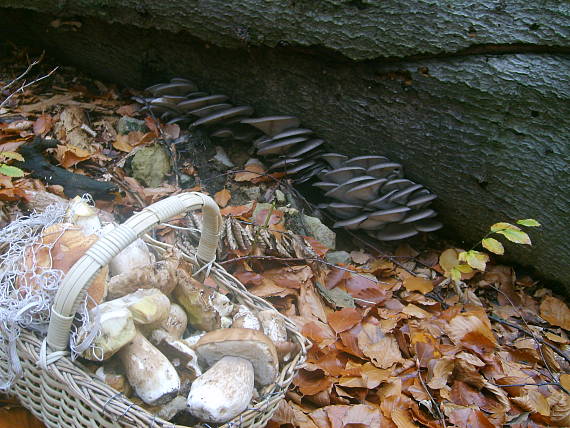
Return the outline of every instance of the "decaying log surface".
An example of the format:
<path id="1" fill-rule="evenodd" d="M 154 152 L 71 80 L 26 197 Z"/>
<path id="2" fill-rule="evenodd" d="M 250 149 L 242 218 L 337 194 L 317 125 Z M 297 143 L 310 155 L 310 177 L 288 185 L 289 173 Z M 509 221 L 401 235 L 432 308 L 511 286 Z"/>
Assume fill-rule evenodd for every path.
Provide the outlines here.
<path id="1" fill-rule="evenodd" d="M 22 8 L 70 17 L 94 17 L 110 23 L 125 24 L 174 32 L 184 31 L 198 38 L 223 47 L 242 48 L 246 46 L 272 47 L 296 46 L 317 50 L 324 49 L 354 60 L 362 60 L 384 57 L 402 58 L 420 54 L 437 54 L 473 50 L 486 45 L 500 51 L 529 47 L 555 48 L 569 45 L 568 19 L 570 14 L 570 4 L 562 0 L 529 1 L 525 0 L 453 0 L 413 0 L 409 1 L 389 0 L 242 0 L 238 1 L 216 0 L 201 1 L 189 0 L 156 1 L 146 0 L 74 0 L 47 2 L 40 0 L 0 0 L 0 7 Z"/>
<path id="2" fill-rule="evenodd" d="M 84 175 L 73 173 L 65 169 L 52 165 L 45 157 L 43 152 L 49 148 L 55 148 L 58 142 L 54 140 L 43 140 L 35 137 L 34 141 L 23 144 L 18 150 L 24 158 L 24 162 L 16 162 L 17 166 L 29 172 L 33 178 L 41 179 L 45 183 L 51 185 L 63 185 L 64 193 L 69 198 L 86 194 L 90 194 L 95 199 L 109 200 L 114 198 L 113 192 L 119 191 L 115 185 L 107 182 L 95 180 Z"/>
<path id="3" fill-rule="evenodd" d="M 56 17 L 20 9 L 0 9 L 1 36 L 46 47 L 63 62 L 71 63 L 102 78 L 140 87 L 175 76 L 189 77 L 207 91 L 228 94 L 234 103 L 254 106 L 257 115 L 276 113 L 298 115 L 303 123 L 328 141 L 335 150 L 353 155 L 378 153 L 404 164 L 408 176 L 441 196 L 435 205 L 450 235 L 464 238 L 467 247 L 478 240 L 491 223 L 530 217 L 538 219 L 544 226 L 532 233 L 533 248 L 507 246 L 507 253 L 520 262 L 536 267 L 546 278 L 556 280 L 570 288 L 570 276 L 565 274 L 570 252 L 567 212 L 570 205 L 570 77 L 570 39 L 567 26 L 569 3 L 549 1 L 540 5 L 519 1 L 515 4 L 499 1 L 467 2 L 417 1 L 410 5 L 395 6 L 397 2 L 321 2 L 302 13 L 289 1 L 279 21 L 266 2 L 208 2 L 208 7 L 188 1 L 143 3 L 138 13 L 132 2 L 80 1 L 66 1 L 49 10 L 81 25 L 52 25 Z M 0 0 L 0 7 L 9 5 L 48 12 L 48 6 L 39 1 Z M 243 39 L 229 33 L 230 24 L 249 28 Z M 294 31 L 292 12 L 305 16 Z M 360 22 L 358 30 L 348 22 Z M 172 4 L 180 6 L 176 16 Z"/>

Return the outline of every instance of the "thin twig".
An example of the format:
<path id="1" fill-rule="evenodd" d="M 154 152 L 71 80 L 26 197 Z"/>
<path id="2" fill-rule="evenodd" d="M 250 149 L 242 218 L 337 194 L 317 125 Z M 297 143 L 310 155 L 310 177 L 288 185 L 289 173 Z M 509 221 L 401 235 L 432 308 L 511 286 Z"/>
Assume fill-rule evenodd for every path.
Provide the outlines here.
<path id="1" fill-rule="evenodd" d="M 507 294 L 498 288 L 491 284 L 490 287 L 502 295 L 517 312 L 522 321 L 527 329 L 527 331 L 532 332 L 529 325 L 523 315 L 520 308 L 516 306 Z M 539 345 L 538 350 L 540 354 L 543 362 L 550 375 L 551 379 L 556 379 L 554 374 L 547 361 L 544 355 L 541 347 Z M 535 341 L 540 342 L 533 332 L 531 336 Z"/>
<path id="2" fill-rule="evenodd" d="M 43 51 L 39 58 L 32 62 L 32 63 L 28 65 L 27 69 L 21 74 L 13 80 L 1 88 L 0 91 L 3 91 L 8 89 L 9 88 L 28 74 L 34 66 L 38 64 L 42 61 L 44 57 L 45 51 Z"/>
<path id="3" fill-rule="evenodd" d="M 419 360 L 416 355 L 416 369 L 418 377 L 424 389 L 430 398 L 430 400 L 435 408 L 441 421 L 442 421 L 444 428 L 446 428 L 446 424 L 444 415 L 442 414 L 438 404 L 435 399 L 432 395 L 424 381 L 421 375 L 420 368 Z"/>
<path id="4" fill-rule="evenodd" d="M 54 72 L 58 70 L 59 67 L 56 67 L 49 72 L 49 73 L 34 80 L 26 84 L 23 84 L 22 86 L 12 93 L 0 103 L 0 108 L 7 104 L 7 103 L 13 96 L 19 92 L 22 92 L 27 88 L 51 76 Z"/>
<path id="5" fill-rule="evenodd" d="M 504 325 L 514 328 L 523 333 L 531 337 L 538 342 L 552 349 L 556 353 L 563 358 L 570 364 L 570 356 L 569 356 L 555 346 L 536 336 L 533 332 L 529 331 L 522 327 L 518 325 L 505 320 L 493 314 L 488 314 L 489 318 Z"/>
<path id="6" fill-rule="evenodd" d="M 557 382 L 551 382 L 531 383 L 511 384 L 498 384 L 490 382 L 489 383 L 495 386 L 503 388 L 511 387 L 515 387 L 536 386 L 545 386 L 549 385 L 558 386 L 562 386 Z"/>

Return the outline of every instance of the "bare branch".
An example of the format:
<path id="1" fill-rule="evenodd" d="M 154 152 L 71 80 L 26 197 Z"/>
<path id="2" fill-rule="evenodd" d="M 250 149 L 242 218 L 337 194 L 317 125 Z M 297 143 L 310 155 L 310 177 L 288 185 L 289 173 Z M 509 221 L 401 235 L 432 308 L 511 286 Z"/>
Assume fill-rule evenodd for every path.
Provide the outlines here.
<path id="1" fill-rule="evenodd" d="M 20 92 L 22 92 L 23 93 L 25 89 L 51 76 L 54 72 L 58 70 L 59 67 L 55 67 L 55 68 L 45 75 L 35 79 L 31 82 L 22 84 L 22 86 L 12 93 L 0 103 L 0 108 L 7 104 L 8 101 L 16 94 Z M 24 74 L 24 72 L 21 76 L 16 79 L 17 80 L 21 78 Z M 8 85 L 11 86 L 11 83 Z"/>
<path id="2" fill-rule="evenodd" d="M 32 62 L 22 74 L 1 88 L 0 87 L 0 91 L 3 91 L 9 88 L 28 74 L 34 66 L 38 64 L 42 61 L 44 57 L 45 51 L 43 51 L 39 58 Z"/>

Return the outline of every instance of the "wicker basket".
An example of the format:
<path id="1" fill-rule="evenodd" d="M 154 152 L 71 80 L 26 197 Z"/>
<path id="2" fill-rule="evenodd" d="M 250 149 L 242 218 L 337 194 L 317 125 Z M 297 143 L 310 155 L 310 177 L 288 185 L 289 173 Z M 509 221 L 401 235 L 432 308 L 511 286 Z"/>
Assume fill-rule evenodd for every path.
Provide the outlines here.
<path id="1" fill-rule="evenodd" d="M 232 299 L 254 310 L 274 309 L 268 302 L 248 292 L 239 281 L 214 262 L 218 240 L 218 233 L 222 223 L 218 206 L 210 197 L 194 192 L 169 197 L 142 210 L 95 243 L 76 263 L 67 274 L 58 289 L 52 308 L 47 337 L 43 339 L 30 331 L 23 331 L 18 340 L 17 349 L 24 373 L 12 386 L 12 391 L 27 408 L 50 428 L 105 427 L 172 427 L 176 425 L 158 418 L 137 405 L 95 377 L 75 361 L 71 360 L 67 350 L 71 326 L 76 312 L 85 295 L 85 291 L 92 277 L 117 254 L 136 239 L 144 236 L 149 229 L 178 215 L 193 209 L 203 209 L 203 226 L 196 255 L 184 254 L 184 258 L 193 263 L 198 269 L 209 264 L 211 276 L 219 286 L 227 289 Z M 276 383 L 261 391 L 261 400 L 222 427 L 264 427 L 278 406 L 298 368 L 305 360 L 308 343 L 304 337 L 300 335 L 291 321 L 284 317 L 291 340 L 297 343 L 300 351 L 282 368 Z M 7 356 L 0 353 L 0 371 L 7 372 Z M 154 246 L 161 244 L 154 240 Z"/>

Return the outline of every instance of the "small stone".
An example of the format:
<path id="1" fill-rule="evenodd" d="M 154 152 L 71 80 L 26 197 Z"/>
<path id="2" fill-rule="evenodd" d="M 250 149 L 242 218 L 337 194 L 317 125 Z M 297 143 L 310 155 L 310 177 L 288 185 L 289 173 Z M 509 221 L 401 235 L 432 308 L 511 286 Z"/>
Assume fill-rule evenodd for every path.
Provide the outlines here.
<path id="1" fill-rule="evenodd" d="M 275 192 L 275 197 L 277 201 L 278 202 L 284 204 L 286 201 L 286 197 L 284 193 L 280 190 L 278 188 Z"/>
<path id="2" fill-rule="evenodd" d="M 259 186 L 249 186 L 247 187 L 243 187 L 241 188 L 242 192 L 246 195 L 248 201 L 256 201 L 260 199 L 261 195 L 261 190 Z"/>
<path id="3" fill-rule="evenodd" d="M 223 148 L 219 146 L 215 146 L 216 154 L 213 159 L 216 169 L 223 171 L 235 167 L 235 165 L 229 158 L 227 154 Z"/>
<path id="4" fill-rule="evenodd" d="M 135 154 L 132 161 L 132 165 L 133 177 L 148 187 L 158 187 L 163 182 L 165 177 L 170 171 L 170 161 L 168 155 L 163 147 L 157 144 L 155 144 L 150 146 L 144 147 Z"/>
<path id="5" fill-rule="evenodd" d="M 326 255 L 326 260 L 331 263 L 335 264 L 346 264 L 350 263 L 351 259 L 351 257 L 349 253 L 345 251 L 336 251 L 332 252 L 328 252 Z"/>
<path id="6" fill-rule="evenodd" d="M 133 131 L 148 132 L 149 130 L 144 121 L 126 116 L 122 116 L 117 123 L 117 132 L 120 134 L 128 134 Z"/>
<path id="7" fill-rule="evenodd" d="M 179 174 L 180 184 L 183 186 L 187 187 L 191 187 L 195 185 L 195 181 L 196 181 L 194 176 L 192 176 L 182 173 Z"/>
<path id="8" fill-rule="evenodd" d="M 328 248 L 333 249 L 335 248 L 336 234 L 330 229 L 322 223 L 320 219 L 311 216 L 303 215 L 303 221 L 307 229 L 308 234 L 320 242 Z"/>

